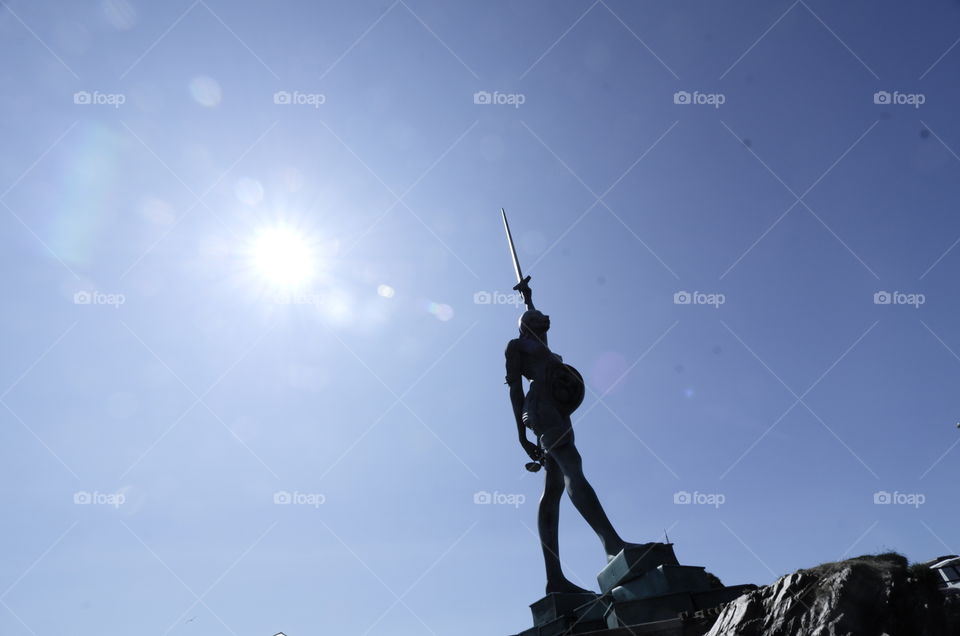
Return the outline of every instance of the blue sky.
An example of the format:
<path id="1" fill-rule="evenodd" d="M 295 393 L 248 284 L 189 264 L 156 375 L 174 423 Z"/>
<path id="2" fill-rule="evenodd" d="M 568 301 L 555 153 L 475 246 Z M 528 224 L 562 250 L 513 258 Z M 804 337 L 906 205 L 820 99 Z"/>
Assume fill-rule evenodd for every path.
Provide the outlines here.
<path id="1" fill-rule="evenodd" d="M 534 524 L 542 476 L 526 474 L 504 385 L 502 352 L 520 313 L 505 295 L 514 281 L 498 213 L 506 206 L 537 303 L 552 317 L 551 346 L 585 375 L 590 391 L 574 419 L 586 470 L 621 533 L 635 542 L 671 537 L 681 562 L 706 566 L 728 583 L 768 583 L 783 573 L 845 556 L 894 549 L 917 561 L 960 550 L 955 531 L 960 333 L 955 273 L 960 262 L 958 89 L 960 5 L 944 0 L 907 7 L 895 2 L 429 2 L 29 2 L 6 0 L 0 14 L 3 53 L 0 172 L 4 359 L 0 364 L 3 504 L 0 630 L 5 634 L 508 634 L 524 629 L 544 583 Z M 292 296 L 265 278 L 250 248 L 265 228 L 290 227 L 308 246 L 314 276 Z M 561 515 L 561 554 L 570 578 L 591 587 L 604 559 L 598 542 L 566 500 Z M 476 493 L 496 493 L 499 503 L 475 504 Z"/>

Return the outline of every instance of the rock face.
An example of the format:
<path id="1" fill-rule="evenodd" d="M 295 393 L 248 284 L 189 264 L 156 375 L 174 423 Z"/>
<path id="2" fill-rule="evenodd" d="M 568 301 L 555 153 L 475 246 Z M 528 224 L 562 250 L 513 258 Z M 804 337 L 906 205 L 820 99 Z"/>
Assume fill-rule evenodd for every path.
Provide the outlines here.
<path id="1" fill-rule="evenodd" d="M 707 636 L 910 636 L 960 636 L 960 599 L 939 591 L 932 572 L 924 566 L 909 567 L 905 558 L 897 554 L 860 557 L 840 562 L 826 564 L 784 576 L 772 584 L 744 595 L 723 609 Z"/>

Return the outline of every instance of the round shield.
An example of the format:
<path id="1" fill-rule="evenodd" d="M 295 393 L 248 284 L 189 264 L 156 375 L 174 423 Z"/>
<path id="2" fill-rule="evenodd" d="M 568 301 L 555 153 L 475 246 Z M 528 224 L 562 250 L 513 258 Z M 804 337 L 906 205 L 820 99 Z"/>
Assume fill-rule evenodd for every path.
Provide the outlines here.
<path id="1" fill-rule="evenodd" d="M 569 416 L 579 407 L 585 397 L 585 388 L 583 378 L 573 366 L 563 363 L 556 363 L 549 366 L 547 373 L 547 384 L 549 388 L 551 397 L 558 408 L 563 414 Z"/>

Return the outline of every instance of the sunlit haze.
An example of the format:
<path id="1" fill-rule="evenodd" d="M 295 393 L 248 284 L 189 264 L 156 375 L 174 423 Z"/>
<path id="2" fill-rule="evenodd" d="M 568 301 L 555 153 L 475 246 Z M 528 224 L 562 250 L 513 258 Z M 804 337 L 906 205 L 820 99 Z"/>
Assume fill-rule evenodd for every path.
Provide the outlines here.
<path id="1" fill-rule="evenodd" d="M 217 0 L 4 0 L 1 4 L 0 262 L 2 266 L 0 634 L 4 636 L 209 635 L 508 636 L 530 626 L 530 605 L 544 594 L 544 568 L 536 528 L 543 473 L 527 473 L 505 381 L 504 351 L 523 311 L 500 215 L 504 206 L 537 307 L 550 316 L 549 346 L 583 374 L 587 396 L 572 418 L 585 473 L 627 541 L 672 540 L 681 563 L 704 566 L 727 583 L 767 584 L 799 568 L 866 553 L 896 549 L 915 562 L 959 552 L 956 473 L 960 455 L 960 213 L 960 2 L 530 0 L 341 2 Z M 560 554 L 570 580 L 593 589 L 605 556 L 595 535 L 565 497 L 560 512 Z"/>

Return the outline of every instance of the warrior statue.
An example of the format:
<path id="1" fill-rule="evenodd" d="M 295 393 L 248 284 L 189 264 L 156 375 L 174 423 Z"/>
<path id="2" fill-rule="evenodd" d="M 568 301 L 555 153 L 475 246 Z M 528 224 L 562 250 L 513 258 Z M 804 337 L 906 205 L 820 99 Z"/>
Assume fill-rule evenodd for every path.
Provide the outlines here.
<path id="1" fill-rule="evenodd" d="M 599 537 L 609 562 L 625 548 L 635 545 L 624 541 L 611 524 L 594 490 L 583 474 L 581 457 L 576 447 L 570 416 L 584 398 L 584 383 L 579 373 L 548 348 L 547 333 L 550 326 L 550 317 L 535 309 L 529 284 L 530 278 L 522 275 L 505 213 L 501 210 L 518 282 L 514 289 L 522 294 L 526 309 L 519 321 L 520 336 L 508 342 L 506 349 L 506 378 L 521 445 L 531 460 L 526 467 L 533 473 L 545 467 L 545 482 L 538 513 L 538 528 L 546 569 L 546 593 L 576 593 L 589 592 L 569 581 L 563 574 L 559 557 L 558 533 L 559 505 L 564 489 L 578 511 Z M 537 439 L 536 444 L 528 440 L 525 429 L 532 429 Z M 524 395 L 522 378 L 529 380 L 529 388 Z"/>

